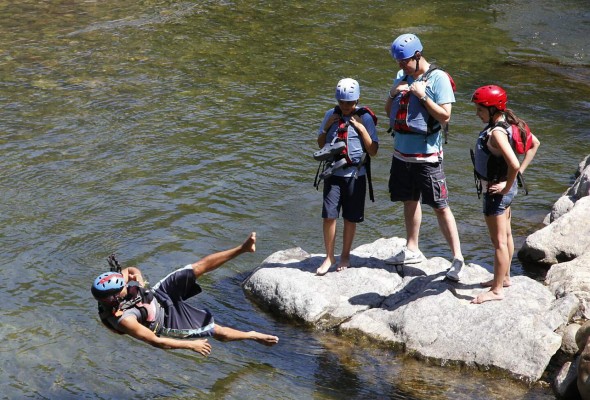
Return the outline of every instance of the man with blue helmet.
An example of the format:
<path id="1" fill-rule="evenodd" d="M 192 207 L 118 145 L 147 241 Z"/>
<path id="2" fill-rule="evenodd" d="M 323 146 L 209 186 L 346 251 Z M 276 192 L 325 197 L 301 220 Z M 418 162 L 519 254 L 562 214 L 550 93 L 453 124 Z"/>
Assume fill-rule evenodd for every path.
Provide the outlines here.
<path id="1" fill-rule="evenodd" d="M 210 354 L 211 346 L 206 338 L 211 337 L 221 341 L 250 340 L 269 346 L 279 343 L 278 337 L 253 331 L 245 332 L 217 324 L 209 311 L 198 309 L 185 301 L 201 292 L 201 288 L 197 281 L 203 274 L 215 270 L 226 262 L 244 253 L 254 252 L 256 247 L 256 235 L 253 231 L 243 244 L 231 249 L 211 254 L 196 262 L 172 272 L 148 290 L 141 271 L 135 267 L 129 267 L 122 269 L 114 256 L 109 257 L 111 271 L 101 274 L 94 280 L 91 291 L 99 306 L 99 315 L 102 322 L 109 328 L 117 333 L 128 334 L 155 347 L 166 349 L 189 349 L 204 355 Z"/>
<path id="2" fill-rule="evenodd" d="M 454 281 L 459 281 L 459 273 L 464 264 L 456 222 L 449 206 L 446 179 L 443 168 L 443 146 L 444 132 L 450 120 L 452 105 L 455 101 L 452 82 L 447 74 L 424 59 L 422 43 L 415 34 L 403 34 L 396 38 L 391 45 L 391 55 L 401 68 L 398 72 L 385 104 L 385 110 L 390 119 L 390 125 L 394 139 L 394 148 L 389 183 L 391 202 L 404 202 L 404 215 L 407 238 L 407 243 L 400 253 L 386 261 L 391 264 L 400 265 L 422 262 L 425 258 L 419 249 L 419 233 L 422 217 L 421 202 L 432 207 L 435 212 L 439 226 L 453 254 L 453 260 L 446 277 Z"/>
<path id="3" fill-rule="evenodd" d="M 378 152 L 378 138 L 375 125 L 376 118 L 370 109 L 358 106 L 360 95 L 360 86 L 356 80 L 350 78 L 340 79 L 336 87 L 335 99 L 339 104 L 326 112 L 318 131 L 317 142 L 320 149 L 342 145 L 327 169 L 321 174 L 324 180 L 322 216 L 323 220 L 323 233 L 326 257 L 315 273 L 322 277 L 336 262 L 334 253 L 336 230 L 336 222 L 341 210 L 344 222 L 343 235 L 343 245 L 337 271 L 341 271 L 349 267 L 350 253 L 356 229 L 356 224 L 364 220 L 365 201 L 367 186 L 367 175 L 370 170 L 367 161 Z"/>

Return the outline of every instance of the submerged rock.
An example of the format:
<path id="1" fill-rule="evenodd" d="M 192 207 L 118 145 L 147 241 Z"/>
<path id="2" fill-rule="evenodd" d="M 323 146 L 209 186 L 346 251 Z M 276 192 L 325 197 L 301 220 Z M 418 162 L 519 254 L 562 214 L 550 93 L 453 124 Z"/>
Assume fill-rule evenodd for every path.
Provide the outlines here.
<path id="1" fill-rule="evenodd" d="M 478 264 L 467 264 L 461 273 L 461 280 L 458 284 L 445 279 L 445 272 L 451 266 L 449 261 L 436 257 L 421 263 L 397 269 L 383 262 L 400 250 L 406 241 L 399 238 L 380 239 L 352 250 L 351 267 L 341 272 L 331 272 L 321 277 L 314 275 L 325 256 L 310 254 L 299 248 L 276 252 L 269 257 L 244 281 L 244 289 L 259 303 L 271 311 L 285 317 L 305 322 L 318 328 L 335 330 L 343 334 L 362 335 L 397 347 L 410 354 L 438 361 L 442 364 L 453 362 L 485 369 L 497 369 L 528 381 L 536 381 L 541 377 L 553 355 L 561 348 L 562 336 L 554 331 L 563 328 L 580 307 L 578 297 L 567 293 L 557 299 L 549 288 L 530 278 L 522 276 L 512 278 L 512 286 L 505 289 L 505 299 L 477 305 L 469 302 L 487 288 L 480 287 L 480 282 L 491 279 L 492 273 Z"/>

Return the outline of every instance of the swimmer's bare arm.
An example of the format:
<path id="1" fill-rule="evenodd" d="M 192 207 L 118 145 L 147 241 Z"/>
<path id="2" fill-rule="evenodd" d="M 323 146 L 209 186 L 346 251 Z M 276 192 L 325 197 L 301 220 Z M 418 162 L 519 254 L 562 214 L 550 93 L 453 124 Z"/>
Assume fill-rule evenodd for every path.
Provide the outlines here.
<path id="1" fill-rule="evenodd" d="M 209 344 L 207 339 L 185 340 L 181 340 L 164 337 L 159 337 L 152 331 L 138 322 L 132 315 L 122 320 L 119 325 L 125 333 L 137 339 L 145 342 L 155 347 L 163 349 L 188 349 L 206 356 L 210 354 L 211 350 L 211 345 Z"/>

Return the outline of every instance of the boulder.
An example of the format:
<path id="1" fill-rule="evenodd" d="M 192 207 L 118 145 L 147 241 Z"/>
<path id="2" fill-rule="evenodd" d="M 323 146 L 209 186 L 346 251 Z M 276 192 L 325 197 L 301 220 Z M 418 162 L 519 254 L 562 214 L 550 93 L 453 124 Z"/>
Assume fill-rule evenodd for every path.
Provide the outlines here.
<path id="1" fill-rule="evenodd" d="M 549 215 L 549 224 L 570 211 L 578 200 L 587 196 L 590 192 L 590 155 L 580 162 L 574 176 L 575 176 L 575 181 L 561 197 L 555 202 Z"/>
<path id="2" fill-rule="evenodd" d="M 492 275 L 486 268 L 476 264 L 468 264 L 462 271 L 460 284 L 444 279 L 451 262 L 437 256 L 412 266 L 397 267 L 388 265 L 384 261 L 400 250 L 406 241 L 399 238 L 381 239 L 353 250 L 351 260 L 352 267 L 340 272 L 332 271 L 321 277 L 314 275 L 325 256 L 309 254 L 300 248 L 280 251 L 270 256 L 244 281 L 244 290 L 259 304 L 282 317 L 290 318 L 323 329 L 330 329 L 345 335 L 369 337 L 421 358 L 436 360 L 441 364 L 451 362 L 486 369 L 495 369 L 528 381 L 536 381 L 541 377 L 553 355 L 560 349 L 562 338 L 555 330 L 564 327 L 580 306 L 577 296 L 565 294 L 558 298 L 543 284 L 524 276 L 512 277 L 512 287 L 505 289 L 505 299 L 477 305 L 469 302 L 485 289 L 480 286 L 480 282 L 491 279 Z"/>
<path id="3" fill-rule="evenodd" d="M 580 308 L 579 312 L 576 316 L 590 319 L 590 253 L 586 252 L 578 257 L 571 261 L 555 264 L 548 272 L 546 276 L 545 281 L 550 291 L 557 297 L 561 297 L 567 294 L 573 294 L 580 300 Z"/>
<path id="4" fill-rule="evenodd" d="M 572 260 L 586 252 L 590 245 L 590 201 L 590 196 L 585 196 L 575 202 L 573 208 L 550 224 L 528 236 L 518 253 L 518 257 L 522 262 L 550 265 Z"/>

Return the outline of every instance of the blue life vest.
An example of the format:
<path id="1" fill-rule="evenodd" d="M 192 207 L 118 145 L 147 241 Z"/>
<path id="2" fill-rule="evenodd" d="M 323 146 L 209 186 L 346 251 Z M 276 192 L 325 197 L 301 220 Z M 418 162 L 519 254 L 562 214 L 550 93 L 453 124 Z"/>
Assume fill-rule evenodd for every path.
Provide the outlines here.
<path id="1" fill-rule="evenodd" d="M 333 113 L 340 116 L 339 122 L 334 130 L 331 126 L 326 141 L 331 142 L 336 136 L 338 141 L 345 141 L 346 146 L 342 154 L 335 156 L 336 160 L 343 158 L 345 158 L 348 166 L 357 166 L 360 164 L 363 157 L 364 149 L 362 140 L 354 127 L 349 122 L 345 121 L 342 115 L 342 112 L 339 106 L 335 106 Z M 368 107 L 359 107 L 352 113 L 361 116 L 368 112 L 373 117 L 375 124 L 377 119 L 373 112 Z"/>
<path id="2" fill-rule="evenodd" d="M 415 134 L 428 135 L 436 133 L 441 130 L 441 126 L 440 122 L 430 115 L 424 104 L 415 96 L 411 95 L 410 91 L 406 90 L 398 93 L 392 101 L 390 113 L 390 130 L 394 132 L 405 134 Z M 432 72 L 438 69 L 442 71 L 440 68 L 433 64 L 427 70 L 418 81 L 426 81 Z M 454 92 L 456 87 L 452 78 L 447 74 Z M 408 80 L 406 75 L 402 81 Z"/>

